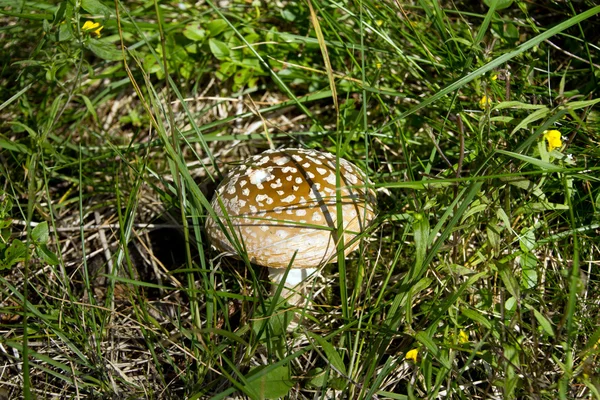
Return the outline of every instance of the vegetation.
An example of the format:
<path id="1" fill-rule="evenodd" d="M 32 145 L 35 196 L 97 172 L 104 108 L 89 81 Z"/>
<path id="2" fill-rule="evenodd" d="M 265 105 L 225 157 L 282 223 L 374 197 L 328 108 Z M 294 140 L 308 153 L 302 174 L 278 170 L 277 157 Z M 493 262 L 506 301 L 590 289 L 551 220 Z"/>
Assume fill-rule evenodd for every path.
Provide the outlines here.
<path id="1" fill-rule="evenodd" d="M 52 2 L 0 0 L 0 383 L 0 398 L 252 398 L 394 398 L 600 398 L 600 298 L 600 123 L 598 83 L 600 79 L 600 7 L 590 0 L 380 1 L 241 1 L 161 2 L 88 0 Z M 325 266 L 313 289 L 315 303 L 303 309 L 273 301 L 264 269 L 215 252 L 202 232 L 211 197 L 223 173 L 249 155 L 278 146 L 308 147 L 337 153 L 367 171 L 379 193 L 379 216 L 362 236 L 360 248 L 344 262 Z"/>

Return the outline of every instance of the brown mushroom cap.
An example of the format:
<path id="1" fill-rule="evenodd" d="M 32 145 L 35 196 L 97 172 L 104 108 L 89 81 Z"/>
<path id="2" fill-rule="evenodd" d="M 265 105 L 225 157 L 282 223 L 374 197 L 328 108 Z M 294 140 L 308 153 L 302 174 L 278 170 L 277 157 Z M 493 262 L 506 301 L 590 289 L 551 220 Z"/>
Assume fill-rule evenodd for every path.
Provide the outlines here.
<path id="1" fill-rule="evenodd" d="M 269 150 L 250 158 L 241 165 L 233 169 L 219 185 L 211 204 L 224 226 L 229 230 L 229 220 L 239 241 L 245 249 L 251 262 L 273 268 L 286 268 L 297 250 L 292 268 L 315 268 L 325 263 L 335 261 L 337 229 L 336 186 L 336 158 L 333 154 L 311 150 L 291 149 Z M 361 170 L 350 162 L 340 158 L 340 194 L 344 233 L 344 243 L 347 244 L 371 222 L 375 215 L 376 201 L 375 192 L 369 187 L 371 183 Z M 237 253 L 213 218 L 207 218 L 206 231 L 213 245 L 222 251 Z M 345 256 L 357 247 L 357 242 L 345 248 Z"/>

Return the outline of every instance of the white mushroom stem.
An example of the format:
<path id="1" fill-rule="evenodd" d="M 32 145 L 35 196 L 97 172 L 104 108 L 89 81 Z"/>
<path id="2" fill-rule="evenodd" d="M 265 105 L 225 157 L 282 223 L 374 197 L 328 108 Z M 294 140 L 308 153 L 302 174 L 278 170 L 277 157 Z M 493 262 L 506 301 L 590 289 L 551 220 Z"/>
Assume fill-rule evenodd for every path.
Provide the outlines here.
<path id="1" fill-rule="evenodd" d="M 310 281 L 314 278 L 317 268 L 296 268 L 289 270 L 280 296 L 288 301 L 291 305 L 298 306 L 302 305 L 304 299 L 303 290 Z M 272 291 L 275 292 L 281 283 L 286 273 L 286 268 L 269 268 L 269 277 L 273 285 Z"/>

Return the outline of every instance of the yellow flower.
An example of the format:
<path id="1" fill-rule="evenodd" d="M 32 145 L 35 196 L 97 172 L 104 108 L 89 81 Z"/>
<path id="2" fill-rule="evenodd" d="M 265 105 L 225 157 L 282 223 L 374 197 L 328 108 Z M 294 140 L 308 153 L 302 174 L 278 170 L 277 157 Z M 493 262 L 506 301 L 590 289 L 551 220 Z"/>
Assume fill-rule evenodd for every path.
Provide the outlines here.
<path id="1" fill-rule="evenodd" d="M 483 109 L 484 109 L 488 108 L 491 104 L 491 99 L 487 96 L 485 95 L 480 99 L 479 104 L 480 108 Z"/>
<path id="2" fill-rule="evenodd" d="M 546 130 L 548 131 L 544 131 L 544 138 L 547 140 L 548 144 L 548 151 L 551 151 L 557 148 L 559 148 L 563 145 L 560 131 L 556 130 Z"/>
<path id="3" fill-rule="evenodd" d="M 94 33 L 97 37 L 100 37 L 103 26 L 99 23 L 98 22 L 86 21 L 82 27 L 82 31 L 90 32 Z"/>
<path id="4" fill-rule="evenodd" d="M 458 341 L 460 344 L 464 344 L 469 342 L 469 334 L 462 330 L 460 330 L 458 336 Z"/>
<path id="5" fill-rule="evenodd" d="M 498 78 L 498 74 L 494 73 L 491 77 L 490 79 L 493 81 L 496 81 Z"/>
<path id="6" fill-rule="evenodd" d="M 406 353 L 405 358 L 407 360 L 412 360 L 417 363 L 417 359 L 419 350 L 416 348 L 411 350 Z"/>

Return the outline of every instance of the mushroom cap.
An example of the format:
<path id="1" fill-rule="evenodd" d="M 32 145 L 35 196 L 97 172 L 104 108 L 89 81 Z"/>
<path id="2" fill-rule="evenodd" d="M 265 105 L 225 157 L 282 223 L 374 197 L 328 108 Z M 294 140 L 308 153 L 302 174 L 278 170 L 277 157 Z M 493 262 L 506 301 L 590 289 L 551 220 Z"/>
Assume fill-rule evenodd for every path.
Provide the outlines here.
<path id="1" fill-rule="evenodd" d="M 251 262 L 273 268 L 287 268 L 296 251 L 292 268 L 315 268 L 323 264 L 335 261 L 337 236 L 336 177 L 336 157 L 332 154 L 315 150 L 289 148 L 267 151 L 249 158 L 242 164 L 231 170 L 218 187 L 211 204 L 217 216 L 230 234 L 235 234 Z M 375 218 L 376 197 L 369 180 L 359 168 L 340 157 L 340 196 L 344 230 L 345 256 L 358 246 L 358 242 L 346 245 Z M 206 223 L 206 231 L 211 242 L 219 250 L 236 254 L 234 247 L 216 222 L 209 217 Z"/>

